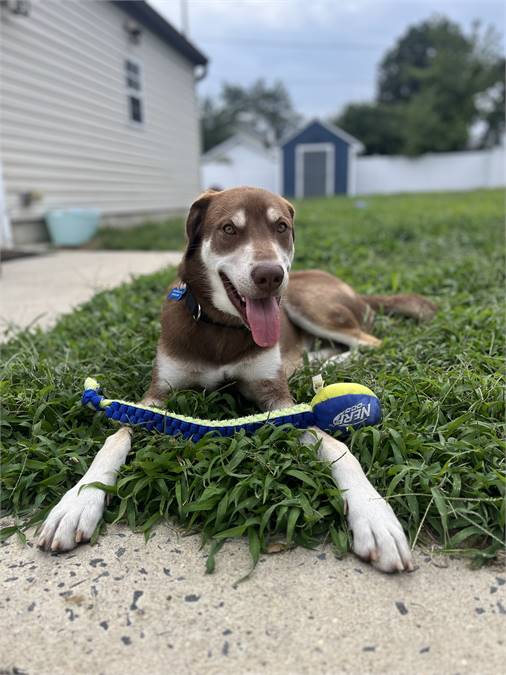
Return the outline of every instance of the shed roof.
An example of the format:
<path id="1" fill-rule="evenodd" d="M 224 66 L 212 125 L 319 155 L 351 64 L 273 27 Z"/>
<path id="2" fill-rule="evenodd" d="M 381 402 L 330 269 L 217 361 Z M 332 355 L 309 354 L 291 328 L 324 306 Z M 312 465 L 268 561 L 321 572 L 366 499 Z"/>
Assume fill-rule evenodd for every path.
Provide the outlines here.
<path id="1" fill-rule="evenodd" d="M 339 138 L 349 145 L 354 146 L 360 153 L 364 148 L 363 144 L 357 139 L 340 128 L 317 118 L 313 118 L 302 127 L 291 133 L 280 141 L 280 146 L 283 147 L 288 143 L 292 141 L 299 135 L 309 127 L 314 124 L 317 124 L 335 136 Z"/>
<path id="2" fill-rule="evenodd" d="M 205 66 L 208 62 L 207 57 L 199 50 L 183 35 L 173 27 L 170 23 L 151 7 L 148 3 L 143 0 L 109 0 L 115 5 L 119 7 L 134 19 L 159 36 L 165 42 L 195 65 L 200 65 Z"/>

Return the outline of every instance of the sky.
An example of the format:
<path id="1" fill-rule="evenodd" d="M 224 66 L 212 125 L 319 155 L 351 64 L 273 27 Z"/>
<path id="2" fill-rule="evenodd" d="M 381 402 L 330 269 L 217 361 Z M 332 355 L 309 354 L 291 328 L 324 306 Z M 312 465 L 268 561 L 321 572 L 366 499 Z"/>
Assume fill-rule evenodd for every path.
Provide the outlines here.
<path id="1" fill-rule="evenodd" d="M 186 1 L 189 28 L 188 37 L 210 60 L 207 76 L 198 86 L 200 96 L 218 96 L 223 81 L 247 85 L 262 77 L 269 83 L 280 79 L 287 88 L 297 111 L 307 118 L 318 117 L 327 118 L 339 112 L 347 103 L 368 101 L 374 98 L 377 69 L 383 55 L 410 26 L 440 13 L 459 23 L 466 33 L 470 31 L 473 20 L 479 19 L 484 26 L 492 25 L 499 31 L 504 52 L 506 3 L 492 0 L 397 0 L 393 2 L 380 0 L 149 0 L 150 4 L 178 29 L 182 29 L 182 5 Z"/>

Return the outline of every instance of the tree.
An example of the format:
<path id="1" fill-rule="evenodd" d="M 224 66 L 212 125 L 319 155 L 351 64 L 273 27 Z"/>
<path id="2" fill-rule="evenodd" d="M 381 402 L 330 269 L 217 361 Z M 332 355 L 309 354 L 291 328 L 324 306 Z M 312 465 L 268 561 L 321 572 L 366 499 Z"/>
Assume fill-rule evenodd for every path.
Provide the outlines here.
<path id="1" fill-rule="evenodd" d="M 480 140 L 480 147 L 492 147 L 499 144 L 504 133 L 506 112 L 505 108 L 506 90 L 504 75 L 506 67 L 506 62 L 504 58 L 495 63 L 494 69 L 496 74 L 491 77 L 495 83 L 485 91 L 480 94 L 476 100 L 476 105 L 479 112 L 479 119 L 482 123 L 483 129 Z"/>
<path id="2" fill-rule="evenodd" d="M 224 83 L 218 100 L 214 100 L 209 97 L 202 101 L 201 112 L 204 152 L 229 137 L 239 128 L 244 128 L 259 136 L 267 146 L 276 144 L 281 137 L 296 127 L 300 121 L 300 117 L 295 111 L 289 95 L 284 85 L 279 81 L 270 86 L 260 79 L 247 88 L 237 85 Z"/>
<path id="3" fill-rule="evenodd" d="M 443 17 L 435 17 L 418 25 L 410 27 L 393 48 L 386 53 L 380 64 L 376 102 L 367 106 L 369 118 L 377 125 L 374 129 L 365 128 L 361 136 L 356 128 L 364 123 L 364 106 L 349 105 L 336 122 L 365 143 L 367 153 L 377 152 L 416 155 L 424 152 L 461 150 L 469 146 L 472 131 L 478 126 L 483 127 L 478 146 L 488 146 L 497 142 L 504 129 L 504 60 L 501 55 L 498 34 L 491 28 L 482 33 L 479 23 L 475 23 L 470 35 L 465 35 L 459 26 Z M 390 114 L 394 122 L 387 122 Z"/>
<path id="4" fill-rule="evenodd" d="M 454 54 L 454 61 L 464 64 L 472 47 L 469 40 L 463 35 L 459 26 L 442 17 L 437 17 L 421 23 L 417 26 L 410 27 L 406 33 L 391 50 L 387 52 L 383 58 L 379 68 L 377 101 L 384 103 L 397 103 L 409 101 L 423 89 L 425 80 L 430 75 L 432 66 L 440 67 L 440 60 L 450 54 Z"/>
<path id="5" fill-rule="evenodd" d="M 233 133 L 234 121 L 234 115 L 232 111 L 221 105 L 216 103 L 211 97 L 205 97 L 201 104 L 201 121 L 203 148 L 204 152 L 227 139 Z"/>
<path id="6" fill-rule="evenodd" d="M 402 115 L 399 107 L 383 105 L 374 103 L 349 104 L 335 122 L 339 126 L 365 144 L 367 154 L 393 154 L 400 153 L 403 148 L 404 138 L 402 130 Z"/>

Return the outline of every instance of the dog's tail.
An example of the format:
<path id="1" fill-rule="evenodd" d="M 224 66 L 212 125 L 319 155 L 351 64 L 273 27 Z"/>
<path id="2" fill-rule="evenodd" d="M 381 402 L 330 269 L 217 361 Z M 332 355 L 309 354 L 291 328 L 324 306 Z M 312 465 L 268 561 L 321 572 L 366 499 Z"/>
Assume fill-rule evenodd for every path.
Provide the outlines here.
<path id="1" fill-rule="evenodd" d="M 423 296 L 416 294 L 400 294 L 396 295 L 361 295 L 362 298 L 373 310 L 390 314 L 402 315 L 423 321 L 432 319 L 438 308 L 435 304 Z"/>

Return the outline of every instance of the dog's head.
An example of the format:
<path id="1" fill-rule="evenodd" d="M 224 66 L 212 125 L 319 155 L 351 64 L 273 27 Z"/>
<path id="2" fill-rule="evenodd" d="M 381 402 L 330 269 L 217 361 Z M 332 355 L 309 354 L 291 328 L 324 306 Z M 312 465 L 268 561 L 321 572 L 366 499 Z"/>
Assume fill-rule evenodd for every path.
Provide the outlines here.
<path id="1" fill-rule="evenodd" d="M 279 305 L 282 294 L 288 283 L 288 277 L 294 252 L 293 206 L 283 198 L 265 190 L 246 187 L 239 187 L 221 191 L 206 191 L 191 206 L 186 225 L 188 242 L 182 266 L 183 276 L 192 286 L 200 274 L 204 275 L 210 292 L 210 303 L 219 311 L 240 320 L 247 325 L 256 344 L 262 347 L 272 347 L 280 338 L 280 314 Z"/>

